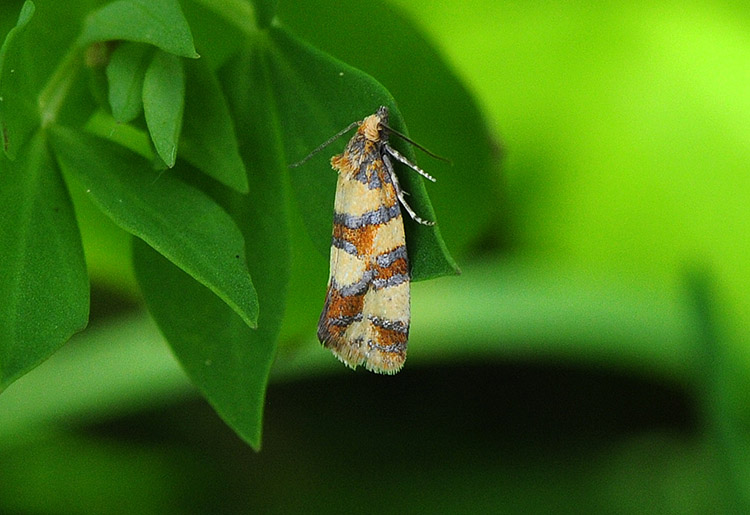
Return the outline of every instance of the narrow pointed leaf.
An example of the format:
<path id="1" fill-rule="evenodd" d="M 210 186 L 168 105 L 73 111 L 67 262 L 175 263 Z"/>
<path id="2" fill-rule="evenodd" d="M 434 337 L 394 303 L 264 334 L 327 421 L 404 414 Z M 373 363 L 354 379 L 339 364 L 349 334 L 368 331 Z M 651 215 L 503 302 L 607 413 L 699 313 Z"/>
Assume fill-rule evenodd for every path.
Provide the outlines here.
<path id="1" fill-rule="evenodd" d="M 233 221 L 222 208 L 202 192 L 171 176 L 169 172 L 156 172 L 134 154 L 110 142 L 62 128 L 56 128 L 53 133 L 54 148 L 64 171 L 75 177 L 91 197 L 92 201 L 120 227 L 142 239 L 213 292 L 239 314 L 246 324 L 255 327 L 258 315 L 258 298 L 246 267 L 243 237 Z"/>
<path id="2" fill-rule="evenodd" d="M 190 29 L 177 0 L 118 0 L 104 6 L 89 15 L 86 19 L 79 43 L 85 45 L 100 41 L 123 40 L 146 43 L 156 46 L 167 52 L 180 56 L 191 58 L 197 58 Z"/>
<path id="3" fill-rule="evenodd" d="M 88 280 L 80 237 L 69 196 L 58 171 L 47 150 L 43 135 L 38 132 L 23 149 L 14 162 L 0 157 L 0 289 L 0 390 L 45 359 L 67 341 L 72 334 L 86 327 L 89 305 Z"/>
<path id="4" fill-rule="evenodd" d="M 247 243 L 248 266 L 252 272 L 262 307 L 257 330 L 251 331 L 223 304 L 215 301 L 207 290 L 142 244 L 136 244 L 134 250 L 135 269 L 150 311 L 188 374 L 218 413 L 240 436 L 257 449 L 260 444 L 263 407 L 268 376 L 275 352 L 276 341 L 285 307 L 289 272 L 288 200 L 277 132 L 278 122 L 267 108 L 268 99 L 257 97 L 269 89 L 259 54 L 249 59 L 234 63 L 226 80 L 230 90 L 228 97 L 237 121 L 240 144 L 249 174 L 249 195 L 240 195 L 204 178 L 207 187 L 216 189 L 221 202 L 238 222 Z"/>
<path id="5" fill-rule="evenodd" d="M 150 49 L 147 45 L 135 43 L 124 43 L 113 52 L 106 70 L 109 92 L 108 96 L 113 116 L 118 122 L 125 123 L 132 121 L 140 114 L 143 106 L 142 94 L 145 74 L 149 63 Z"/>
<path id="6" fill-rule="evenodd" d="M 180 143 L 179 155 L 206 174 L 237 191 L 245 193 L 248 191 L 247 173 L 239 152 L 236 134 L 226 101 L 214 72 L 201 60 L 186 62 L 186 73 L 187 77 L 184 122 Z"/>
<path id="7" fill-rule="evenodd" d="M 144 113 L 151 137 L 158 154 L 168 167 L 174 166 L 176 158 L 178 142 L 182 125 L 182 121 L 185 99 L 185 78 L 182 60 L 177 56 L 157 51 L 147 69 L 143 84 L 143 101 Z"/>

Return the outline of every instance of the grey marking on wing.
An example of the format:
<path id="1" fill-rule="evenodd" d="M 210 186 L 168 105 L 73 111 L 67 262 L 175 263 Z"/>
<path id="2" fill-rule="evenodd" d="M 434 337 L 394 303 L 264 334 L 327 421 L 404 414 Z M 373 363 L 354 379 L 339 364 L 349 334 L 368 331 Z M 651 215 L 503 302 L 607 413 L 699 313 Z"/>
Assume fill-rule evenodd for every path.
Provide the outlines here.
<path id="1" fill-rule="evenodd" d="M 357 256 L 358 254 L 356 245 L 346 240 L 340 238 L 332 237 L 332 246 L 340 249 L 351 255 Z"/>
<path id="2" fill-rule="evenodd" d="M 351 229 L 358 229 L 370 225 L 376 225 L 384 223 L 400 215 L 400 209 L 398 203 L 388 206 L 381 206 L 375 210 L 366 212 L 361 215 L 357 216 L 344 213 L 334 213 L 334 223 L 339 224 Z"/>
<path id="3" fill-rule="evenodd" d="M 363 316 L 362 312 L 352 316 L 346 316 L 342 315 L 337 317 L 326 318 L 326 324 L 333 326 L 348 326 L 355 322 L 363 320 Z"/>
<path id="4" fill-rule="evenodd" d="M 402 245 L 390 251 L 376 256 L 375 261 L 377 265 L 381 267 L 386 268 L 390 266 L 396 261 L 401 258 L 408 259 L 406 247 Z"/>
<path id="5" fill-rule="evenodd" d="M 373 279 L 372 284 L 374 289 L 381 289 L 396 286 L 409 281 L 409 276 L 405 274 L 396 274 L 386 279 L 382 279 L 378 278 Z"/>
<path id="6" fill-rule="evenodd" d="M 374 326 L 379 327 L 396 332 L 408 334 L 409 330 L 409 325 L 399 321 L 394 321 L 386 319 L 381 318 L 373 315 L 368 315 L 368 318 Z"/>
<path id="7" fill-rule="evenodd" d="M 331 279 L 332 285 L 342 297 L 364 295 L 367 291 L 371 283 L 374 276 L 374 271 L 370 270 L 366 270 L 363 275 L 362 278 L 354 283 L 347 285 L 339 285 L 334 278 Z"/>

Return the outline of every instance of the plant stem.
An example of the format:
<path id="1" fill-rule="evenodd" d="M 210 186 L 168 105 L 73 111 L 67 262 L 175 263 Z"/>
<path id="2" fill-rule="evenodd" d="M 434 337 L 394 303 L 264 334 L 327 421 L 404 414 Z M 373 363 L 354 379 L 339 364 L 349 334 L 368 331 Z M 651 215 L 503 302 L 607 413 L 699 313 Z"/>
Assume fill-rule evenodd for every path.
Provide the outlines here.
<path id="1" fill-rule="evenodd" d="M 41 127 L 44 128 L 54 123 L 73 82 L 81 69 L 83 64 L 83 50 L 74 44 L 63 58 L 57 68 L 51 76 L 48 82 L 39 94 L 38 101 L 41 123 Z"/>

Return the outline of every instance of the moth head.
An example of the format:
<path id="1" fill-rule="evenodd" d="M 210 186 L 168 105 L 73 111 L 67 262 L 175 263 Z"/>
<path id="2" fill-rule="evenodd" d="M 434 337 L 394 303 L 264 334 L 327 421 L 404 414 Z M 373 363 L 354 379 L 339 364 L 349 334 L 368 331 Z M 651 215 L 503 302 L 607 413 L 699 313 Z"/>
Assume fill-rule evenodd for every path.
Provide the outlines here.
<path id="1" fill-rule="evenodd" d="M 378 114 L 374 114 L 367 117 L 362 121 L 360 126 L 359 131 L 367 140 L 376 142 L 380 140 L 381 123 L 381 119 Z"/>

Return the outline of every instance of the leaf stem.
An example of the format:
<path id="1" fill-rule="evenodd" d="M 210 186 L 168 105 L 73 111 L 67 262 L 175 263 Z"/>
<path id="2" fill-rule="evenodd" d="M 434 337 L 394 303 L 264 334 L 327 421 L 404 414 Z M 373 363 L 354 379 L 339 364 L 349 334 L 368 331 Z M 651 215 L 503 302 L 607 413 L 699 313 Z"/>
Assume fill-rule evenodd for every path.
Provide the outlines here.
<path id="1" fill-rule="evenodd" d="M 38 104 L 42 129 L 53 123 L 56 119 L 70 88 L 82 67 L 83 61 L 82 55 L 84 50 L 74 44 L 63 58 L 45 86 L 40 93 L 38 99 Z"/>

